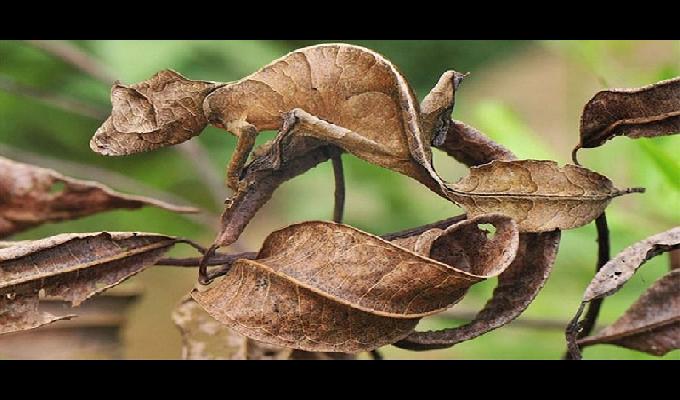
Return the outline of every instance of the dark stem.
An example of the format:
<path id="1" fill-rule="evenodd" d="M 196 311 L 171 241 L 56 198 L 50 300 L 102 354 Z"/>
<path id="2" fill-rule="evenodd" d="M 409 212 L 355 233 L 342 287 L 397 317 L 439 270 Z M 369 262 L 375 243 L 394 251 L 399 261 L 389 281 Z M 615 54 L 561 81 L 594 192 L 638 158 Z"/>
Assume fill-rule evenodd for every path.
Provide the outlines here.
<path id="1" fill-rule="evenodd" d="M 610 242 L 608 226 L 605 211 L 595 220 L 597 232 L 598 252 L 598 258 L 596 266 L 596 274 L 610 260 Z M 594 330 L 604 298 L 597 298 L 590 302 L 584 318 L 582 322 L 579 326 L 580 328 L 573 339 L 580 339 L 589 335 Z M 575 352 L 571 350 L 565 355 L 565 359 L 574 359 Z M 580 350 L 578 354 L 580 356 Z"/>
<path id="2" fill-rule="evenodd" d="M 203 285 L 208 285 L 211 280 L 208 275 L 208 271 L 207 267 L 211 259 L 214 255 L 219 246 L 213 244 L 206 252 L 200 262 L 199 267 L 199 271 L 198 282 Z"/>
<path id="3" fill-rule="evenodd" d="M 369 352 L 369 353 L 373 359 L 374 360 L 383 360 L 384 358 L 382 354 L 379 350 L 376 349 Z"/>
<path id="4" fill-rule="evenodd" d="M 337 151 L 333 151 L 331 157 L 334 175 L 335 186 L 334 203 L 333 221 L 337 223 L 342 223 L 344 213 L 345 199 L 345 185 L 343 163 L 342 164 L 341 152 Z"/>

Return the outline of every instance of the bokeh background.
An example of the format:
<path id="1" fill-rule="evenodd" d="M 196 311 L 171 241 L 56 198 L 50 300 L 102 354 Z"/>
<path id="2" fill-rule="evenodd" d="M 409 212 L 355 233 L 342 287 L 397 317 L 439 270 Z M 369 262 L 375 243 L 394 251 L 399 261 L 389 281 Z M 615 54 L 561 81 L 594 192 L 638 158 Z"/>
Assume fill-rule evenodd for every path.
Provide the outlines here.
<path id="1" fill-rule="evenodd" d="M 172 148 L 121 158 L 106 158 L 89 151 L 88 141 L 109 109 L 109 85 L 32 44 L 19 41 L 0 41 L 0 155 L 53 168 L 71 176 L 100 180 L 120 190 L 194 204 L 206 210 L 202 219 L 192 219 L 153 209 L 111 212 L 71 222 L 47 225 L 16 236 L 20 239 L 38 238 L 59 233 L 108 230 L 157 232 L 188 237 L 208 245 L 216 232 L 213 221 L 221 209 L 218 199 L 228 195 L 227 189 L 215 188 L 215 177 L 221 180 L 236 141 L 232 135 L 209 126 L 198 139 L 201 162 L 192 161 L 185 151 Z M 680 75 L 680 41 L 418 41 L 348 41 L 380 52 L 400 68 L 421 100 L 447 68 L 471 73 L 459 90 L 453 117 L 473 125 L 523 158 L 552 159 L 562 164 L 570 161 L 570 151 L 577 142 L 581 108 L 597 91 L 609 87 L 635 87 Z M 558 359 L 565 349 L 563 326 L 572 316 L 593 273 L 597 255 L 594 224 L 563 233 L 556 265 L 548 284 L 518 322 L 447 350 L 413 353 L 388 346 L 383 349 L 387 358 L 462 359 Z M 610 177 L 618 187 L 644 186 L 648 192 L 616 199 L 608 210 L 613 254 L 647 236 L 667 229 L 680 223 L 679 149 L 678 137 L 665 137 L 652 140 L 617 138 L 600 148 L 582 150 L 579 159 L 583 165 Z M 311 41 L 74 41 L 68 43 L 91 57 L 87 62 L 126 84 L 139 82 L 169 67 L 194 80 L 235 81 L 296 48 L 319 43 Z M 462 211 L 406 178 L 344 154 L 348 197 L 344 222 L 380 235 L 456 215 Z M 123 333 L 124 357 L 138 359 L 179 359 L 182 339 L 169 318 L 172 309 L 195 283 L 196 271 L 156 266 L 131 279 L 144 293 L 130 310 Z M 237 244 L 238 249 L 257 249 L 267 233 L 297 221 L 331 218 L 333 195 L 332 169 L 329 162 L 283 185 L 249 226 Z M 668 269 L 668 254 L 651 260 L 624 289 L 604 302 L 599 327 L 614 321 L 645 289 Z M 429 317 L 418 329 L 439 329 L 460 324 L 487 300 L 496 282 L 492 280 L 474 287 L 464 301 L 454 308 L 454 317 Z M 587 359 L 641 359 L 654 357 L 608 345 L 585 348 Z M 435 167 L 446 180 L 455 180 L 466 174 L 466 169 L 440 152 L 435 152 Z M 680 351 L 673 351 L 663 358 L 680 360 Z M 179 248 L 172 255 L 191 256 L 189 250 Z M 271 133 L 261 136 L 260 142 L 273 137 Z"/>

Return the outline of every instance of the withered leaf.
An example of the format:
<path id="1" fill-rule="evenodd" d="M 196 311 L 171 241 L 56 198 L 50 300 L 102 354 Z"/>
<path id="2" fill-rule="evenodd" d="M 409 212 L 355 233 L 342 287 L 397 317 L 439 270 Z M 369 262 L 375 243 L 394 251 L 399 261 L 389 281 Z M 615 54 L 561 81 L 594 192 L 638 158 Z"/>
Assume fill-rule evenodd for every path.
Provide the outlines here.
<path id="1" fill-rule="evenodd" d="M 56 316 L 51 313 L 39 310 L 39 300 L 37 295 L 12 295 L 4 294 L 0 296 L 0 335 L 7 333 L 22 331 L 32 329 L 58 321 L 72 318 L 75 315 L 66 315 Z"/>
<path id="2" fill-rule="evenodd" d="M 680 271 L 674 270 L 658 280 L 614 323 L 595 335 L 584 338 L 577 342 L 580 346 L 609 343 L 659 356 L 680 348 Z"/>
<path id="3" fill-rule="evenodd" d="M 239 136 L 240 143 L 253 140 L 250 136 L 260 131 L 276 129 L 285 131 L 293 139 L 305 136 L 320 139 L 319 144 L 326 143 L 335 145 L 371 163 L 400 172 L 421 182 L 443 196 L 442 182 L 431 166 L 431 143 L 434 133 L 425 131 L 421 125 L 419 107 L 410 85 L 393 64 L 380 55 L 366 48 L 344 44 L 324 44 L 304 48 L 294 51 L 235 83 L 225 85 L 211 93 L 205 100 L 205 112 L 210 122 Z M 453 95 L 462 75 L 450 70 L 442 78 L 437 86 L 437 96 L 431 96 L 431 112 L 427 118 L 429 130 L 439 129 L 434 120 L 453 106 Z M 247 146 L 240 146 L 232 161 L 234 167 L 242 166 L 252 147 L 252 142 Z"/>
<path id="4" fill-rule="evenodd" d="M 91 150 L 101 154 L 112 156 L 126 155 L 151 150 L 184 142 L 201 133 L 208 123 L 203 112 L 203 102 L 206 96 L 222 84 L 215 82 L 189 80 L 173 70 L 164 70 L 145 81 L 128 86 L 116 83 L 111 89 L 111 100 L 113 108 L 111 115 L 96 132 L 90 143 Z"/>
<path id="5" fill-rule="evenodd" d="M 611 138 L 623 135 L 633 138 L 650 137 L 680 133 L 680 76 L 672 79 L 659 82 L 639 88 L 629 89 L 612 89 L 599 92 L 587 103 L 582 114 L 580 132 L 580 144 L 574 149 L 598 147 Z"/>
<path id="6" fill-rule="evenodd" d="M 449 197 L 465 209 L 469 217 L 493 213 L 503 214 L 513 218 L 517 222 L 521 232 L 544 232 L 559 229 L 572 229 L 589 223 L 602 213 L 612 198 L 642 189 L 630 189 L 623 191 L 616 189 L 610 180 L 604 176 L 582 167 L 567 164 L 561 169 L 555 161 L 532 160 L 519 160 L 513 161 L 495 160 L 490 163 L 471 168 L 469 175 L 455 183 L 449 184 Z"/>
<path id="7" fill-rule="evenodd" d="M 53 170 L 21 163 L 0 157 L 0 239 L 41 224 L 79 218 L 101 212 L 117 209 L 134 209 L 146 206 L 153 206 L 176 212 L 198 212 L 195 208 L 177 206 L 150 198 L 119 193 L 97 182 L 80 180 L 64 176 Z"/>
<path id="8" fill-rule="evenodd" d="M 228 246 L 237 240 L 250 221 L 264 204 L 269 200 L 276 189 L 286 181 L 306 172 L 310 169 L 329 159 L 332 153 L 330 146 L 310 148 L 314 145 L 305 146 L 309 142 L 301 142 L 294 145 L 296 151 L 290 151 L 286 148 L 280 168 L 273 168 L 273 161 L 269 152 L 253 160 L 245 169 L 243 177 L 238 190 L 226 202 L 225 209 L 222 214 L 220 228 L 214 243 L 220 246 Z"/>
<path id="9" fill-rule="evenodd" d="M 567 328 L 566 335 L 569 352 L 573 359 L 581 359 L 580 349 L 577 344 L 578 322 L 587 303 L 593 300 L 606 297 L 614 293 L 624 285 L 646 261 L 662 253 L 680 248 L 680 227 L 676 227 L 666 231 L 649 237 L 625 249 L 603 266 L 596 274 L 586 289 L 579 309 Z"/>
<path id="10" fill-rule="evenodd" d="M 395 346 L 411 350 L 427 350 L 447 348 L 461 342 L 467 341 L 507 324 L 516 318 L 530 305 L 549 277 L 558 249 L 560 237 L 560 230 L 552 232 L 540 233 L 525 233 L 520 235 L 517 255 L 511 265 L 498 276 L 498 284 L 494 291 L 493 296 L 471 322 L 458 327 L 439 331 L 421 332 L 414 332 L 400 342 L 395 343 Z"/>
<path id="11" fill-rule="evenodd" d="M 76 306 L 92 296 L 118 284 L 149 266 L 154 265 L 179 239 L 157 234 L 120 232 L 116 233 L 101 232 L 99 233 L 63 234 L 40 240 L 20 242 L 16 245 L 0 249 L 0 295 L 5 300 L 0 314 L 21 318 L 25 321 L 44 320 L 37 309 L 39 294 L 43 289 L 46 296 L 56 296 Z M 30 329 L 38 324 L 10 325 L 1 328 L 5 334 L 12 329 L 17 328 Z"/>
<path id="12" fill-rule="evenodd" d="M 455 159 L 460 162 L 468 166 L 474 166 L 488 163 L 494 160 L 516 160 L 514 154 L 504 147 L 491 140 L 476 129 L 462 122 L 458 121 L 452 120 L 449 125 L 445 141 L 436 147 Z"/>
<path id="13" fill-rule="evenodd" d="M 237 360 L 288 359 L 293 351 L 292 349 L 275 346 L 249 339 L 217 321 L 206 312 L 188 295 L 173 311 L 172 319 L 181 332 L 183 340 L 182 358 L 196 360 L 211 360 L 224 359 Z"/>
<path id="14" fill-rule="evenodd" d="M 676 227 L 669 230 L 649 237 L 625 249 L 604 265 L 591 281 L 584 294 L 583 301 L 589 301 L 599 298 L 611 295 L 624 285 L 645 262 L 659 254 L 680 248 L 680 227 Z"/>
<path id="15" fill-rule="evenodd" d="M 471 285 L 501 272 L 513 261 L 518 245 L 518 232 L 514 222 L 506 217 L 491 215 L 458 223 L 444 230 L 427 231 L 418 238 L 401 239 L 392 243 L 345 225 L 328 222 L 309 222 L 293 225 L 271 234 L 265 241 L 256 260 L 238 260 L 218 283 L 204 291 L 193 290 L 192 296 L 213 317 L 242 334 L 254 339 L 277 345 L 309 351 L 340 352 L 352 353 L 371 350 L 396 341 L 408 335 L 421 317 L 438 312 L 457 302 Z M 496 228 L 496 234 L 490 240 L 477 225 L 491 222 Z M 476 246 L 464 246 L 472 242 Z"/>

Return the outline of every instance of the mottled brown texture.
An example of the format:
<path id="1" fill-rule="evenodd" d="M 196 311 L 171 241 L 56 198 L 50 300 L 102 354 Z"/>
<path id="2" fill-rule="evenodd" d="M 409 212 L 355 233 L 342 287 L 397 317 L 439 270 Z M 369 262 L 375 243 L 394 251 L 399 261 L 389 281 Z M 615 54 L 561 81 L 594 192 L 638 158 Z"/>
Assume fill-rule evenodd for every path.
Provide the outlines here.
<path id="1" fill-rule="evenodd" d="M 445 140 L 442 144 L 435 146 L 440 150 L 444 151 L 450 156 L 462 163 L 468 166 L 473 166 L 485 164 L 495 160 L 515 160 L 516 158 L 511 151 L 491 140 L 476 129 L 462 122 L 453 120 L 449 125 Z"/>
<path id="2" fill-rule="evenodd" d="M 602 91 L 596 94 L 585 106 L 581 117 L 580 142 L 576 149 L 597 147 L 616 136 L 624 135 L 631 138 L 650 137 L 680 133 L 680 76 L 639 88 L 627 89 L 611 89 Z"/>
<path id="3" fill-rule="evenodd" d="M 594 299 L 611 295 L 624 285 L 646 261 L 662 253 L 680 248 L 680 227 L 676 227 L 669 230 L 649 237 L 625 249 L 604 265 L 591 281 L 584 294 L 583 301 L 590 301 Z"/>
<path id="4" fill-rule="evenodd" d="M 413 329 L 421 317 L 438 312 L 457 302 L 471 285 L 501 272 L 513 261 L 518 245 L 518 232 L 513 221 L 502 216 L 486 216 L 475 220 L 463 221 L 444 230 L 430 230 L 415 238 L 400 239 L 392 243 L 348 226 L 327 222 L 308 222 L 294 225 L 273 233 L 265 241 L 256 260 L 237 260 L 228 273 L 214 286 L 202 292 L 196 290 L 191 294 L 213 317 L 248 337 L 274 344 L 308 351 L 351 352 L 368 351 L 401 339 Z M 483 223 L 492 223 L 498 230 L 490 240 L 477 226 Z M 477 245 L 464 247 L 465 242 Z"/>
<path id="5" fill-rule="evenodd" d="M 584 338 L 577 342 L 580 346 L 608 343 L 660 356 L 672 350 L 680 349 L 680 271 L 674 270 L 656 281 L 618 320 L 595 335 Z"/>
<path id="6" fill-rule="evenodd" d="M 97 182 L 78 180 L 64 176 L 55 171 L 17 162 L 0 157 L 0 239 L 44 223 L 74 219 L 114 209 L 134 209 L 146 206 L 153 206 L 176 212 L 198 212 L 195 208 L 177 206 L 146 197 L 127 195 L 115 191 Z"/>
<path id="7" fill-rule="evenodd" d="M 292 349 L 275 346 L 249 339 L 217 321 L 204 310 L 191 297 L 186 296 L 175 309 L 172 314 L 173 321 L 181 332 L 183 344 L 182 351 L 182 358 L 192 360 L 239 360 L 288 359 L 293 351 Z"/>
<path id="8" fill-rule="evenodd" d="M 471 322 L 461 326 L 439 331 L 415 332 L 394 345 L 402 348 L 419 351 L 446 348 L 474 338 L 504 325 L 515 319 L 528 307 L 547 281 L 559 247 L 560 231 L 543 233 L 525 233 L 520 235 L 517 255 L 511 265 L 498 276 L 498 284 L 494 291 L 493 296 Z"/>
<path id="9" fill-rule="evenodd" d="M 49 312 L 39 310 L 39 300 L 37 294 L 17 294 L 9 296 L 5 294 L 0 295 L 0 335 L 4 334 L 32 329 L 58 321 L 72 318 L 75 315 L 55 315 Z"/>
<path id="10" fill-rule="evenodd" d="M 580 166 L 566 165 L 561 169 L 555 161 L 529 160 L 503 161 L 497 160 L 490 163 L 471 168 L 468 176 L 452 184 L 448 184 L 450 198 L 465 208 L 468 218 L 489 213 L 498 213 L 512 217 L 517 222 L 521 232 L 544 232 L 559 229 L 571 229 L 587 224 L 599 216 L 613 198 L 631 192 L 617 190 L 608 178 Z"/>
<path id="11" fill-rule="evenodd" d="M 431 148 L 432 132 L 425 132 L 421 126 L 419 105 L 407 81 L 393 64 L 380 55 L 366 48 L 344 44 L 323 44 L 300 49 L 292 52 L 239 81 L 226 85 L 210 94 L 205 101 L 205 114 L 210 122 L 239 136 L 239 145 L 230 165 L 231 186 L 236 186 L 234 179 L 250 153 L 254 142 L 253 136 L 263 130 L 279 129 L 280 133 L 275 142 L 276 148 L 304 136 L 315 137 L 321 143 L 333 144 L 371 163 L 405 174 L 423 183 L 436 192 L 443 194 L 442 182 L 431 166 Z M 432 94 L 432 115 L 453 107 L 453 93 L 460 80 L 460 74 L 451 71 L 446 73 L 436 88 L 437 95 Z"/>
<path id="12" fill-rule="evenodd" d="M 279 169 L 271 167 L 273 162 L 269 153 L 257 158 L 244 169 L 242 178 L 237 192 L 232 195 L 225 203 L 225 209 L 222 214 L 220 227 L 214 243 L 220 246 L 228 246 L 237 240 L 250 221 L 264 204 L 270 199 L 274 191 L 284 182 L 302 174 L 321 163 L 328 160 L 335 150 L 330 150 L 329 146 L 319 147 L 311 150 L 302 143 L 295 147 L 296 151 L 286 151 Z"/>
<path id="13" fill-rule="evenodd" d="M 591 301 L 604 298 L 614 293 L 624 285 L 646 261 L 662 253 L 680 248 L 680 227 L 676 227 L 666 231 L 649 237 L 626 248 L 602 267 L 596 274 L 586 289 L 581 303 L 575 315 L 567 327 L 565 334 L 567 341 L 569 357 L 577 360 L 583 358 L 577 341 L 581 323 L 579 321 L 585 307 Z"/>
<path id="14" fill-rule="evenodd" d="M 128 86 L 117 83 L 113 85 L 111 92 L 111 101 L 113 109 L 111 115 L 96 132 L 90 142 L 91 149 L 100 154 L 112 156 L 126 155 L 151 150 L 184 142 L 199 134 L 208 124 L 203 112 L 203 102 L 206 96 L 222 84 L 214 82 L 188 80 L 175 71 L 164 70 L 145 81 Z"/>
<path id="15" fill-rule="evenodd" d="M 178 240 L 164 235 L 137 233 L 102 233 L 63 234 L 40 240 L 20 242 L 14 246 L 0 249 L 0 295 L 4 300 L 0 315 L 14 315 L 30 322 L 38 318 L 38 296 L 42 289 L 49 296 L 55 296 L 69 302 L 74 306 L 99 293 L 118 284 L 149 266 L 154 265 Z M 5 333 L 19 329 L 30 329 L 41 324 L 26 323 L 22 325 L 8 326 L 3 323 L 1 330 Z M 17 297 L 21 301 L 14 301 Z"/>

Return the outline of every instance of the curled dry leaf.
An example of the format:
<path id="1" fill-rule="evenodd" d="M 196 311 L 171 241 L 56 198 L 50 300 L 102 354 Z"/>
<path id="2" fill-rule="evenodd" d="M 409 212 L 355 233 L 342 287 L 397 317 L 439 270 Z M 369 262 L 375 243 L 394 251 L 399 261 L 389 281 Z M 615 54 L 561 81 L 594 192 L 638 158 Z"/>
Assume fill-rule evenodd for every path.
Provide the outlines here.
<path id="1" fill-rule="evenodd" d="M 191 297 L 186 296 L 173 312 L 172 319 L 181 332 L 183 341 L 182 359 L 205 360 L 228 359 L 232 360 L 257 359 L 288 359 L 293 351 L 292 349 L 283 348 L 256 341 L 245 337 L 217 321 L 206 312 Z"/>
<path id="2" fill-rule="evenodd" d="M 505 161 L 498 160 L 470 169 L 469 175 L 454 183 L 449 185 L 449 197 L 465 209 L 469 218 L 494 212 L 512 217 L 517 222 L 521 232 L 544 232 L 559 229 L 571 229 L 587 224 L 599 216 L 613 198 L 627 193 L 642 191 L 642 189 L 630 189 L 622 191 L 616 189 L 608 178 L 585 168 L 573 165 L 565 165 L 561 169 L 555 161 L 527 160 Z"/>
<path id="3" fill-rule="evenodd" d="M 608 343 L 660 356 L 672 350 L 680 349 L 680 271 L 674 270 L 656 281 L 617 321 L 594 336 L 590 336 L 577 341 L 580 346 Z"/>
<path id="4" fill-rule="evenodd" d="M 547 281 L 559 247 L 560 231 L 542 233 L 525 233 L 520 235 L 517 255 L 511 265 L 498 276 L 498 284 L 494 291 L 493 296 L 471 322 L 458 327 L 439 331 L 421 332 L 415 332 L 394 345 L 411 350 L 427 350 L 447 348 L 459 343 L 472 339 L 506 324 L 518 317 L 530 304 Z"/>
<path id="5" fill-rule="evenodd" d="M 101 154 L 112 156 L 126 155 L 151 150 L 184 142 L 199 134 L 208 124 L 203 112 L 203 102 L 206 96 L 222 84 L 214 82 L 189 80 L 173 70 L 164 70 L 145 81 L 128 86 L 117 83 L 113 85 L 111 92 L 111 100 L 113 108 L 111 115 L 96 132 L 90 143 L 91 150 Z"/>
<path id="6" fill-rule="evenodd" d="M 327 222 L 308 222 L 291 226 L 273 233 L 265 241 L 256 260 L 237 260 L 229 271 L 215 286 L 203 291 L 193 290 L 192 295 L 210 315 L 247 337 L 278 345 L 309 351 L 342 352 L 352 353 L 371 350 L 399 340 L 410 333 L 420 318 L 443 310 L 460 300 L 471 285 L 502 272 L 513 260 L 518 246 L 518 232 L 513 221 L 507 217 L 492 215 L 458 223 L 444 230 L 427 231 L 418 237 L 400 239 L 392 243 L 348 226 Z M 491 240 L 477 225 L 491 222 L 498 230 Z"/>
<path id="7" fill-rule="evenodd" d="M 588 148 L 597 147 L 616 136 L 624 135 L 631 138 L 650 137 L 680 133 L 680 77 L 638 88 L 630 89 L 612 89 L 599 92 L 587 103 L 581 116 L 580 139 L 579 145 L 574 149 L 574 153 L 580 148 Z"/>
<path id="8" fill-rule="evenodd" d="M 676 227 L 666 231 L 652 236 L 625 249 L 614 258 L 609 261 L 599 270 L 586 289 L 579 309 L 567 328 L 566 335 L 569 352 L 573 359 L 581 359 L 580 349 L 577 344 L 578 324 L 579 319 L 587 303 L 594 300 L 606 297 L 614 293 L 622 287 L 646 261 L 662 253 L 680 248 L 680 227 Z"/>
<path id="9" fill-rule="evenodd" d="M 444 142 L 435 146 L 440 150 L 444 151 L 450 156 L 462 163 L 468 166 L 473 166 L 485 164 L 495 160 L 515 160 L 516 158 L 513 153 L 509 150 L 493 141 L 476 129 L 462 122 L 453 120 L 449 124 L 448 131 Z"/>
<path id="10" fill-rule="evenodd" d="M 79 180 L 64 176 L 55 171 L 17 162 L 0 157 L 0 239 L 47 222 L 55 222 L 83 217 L 100 212 L 118 209 L 134 209 L 146 206 L 153 206 L 176 212 L 198 212 L 195 208 L 177 206 L 146 197 L 127 195 L 117 192 L 97 182 Z"/>
<path id="11" fill-rule="evenodd" d="M 680 248 L 680 227 L 676 227 L 667 231 L 652 236 L 625 249 L 615 257 L 605 264 L 592 280 L 584 294 L 583 301 L 589 301 L 599 298 L 608 296 L 612 294 L 625 284 L 644 263 L 650 259 L 662 253 Z"/>
<path id="12" fill-rule="evenodd" d="M 0 249 L 0 295 L 3 301 L 0 313 L 3 317 L 9 316 L 9 323 L 0 319 L 0 332 L 5 333 L 17 330 L 29 329 L 41 325 L 34 321 L 45 321 L 51 317 L 39 313 L 37 300 L 42 289 L 47 296 L 55 296 L 68 301 L 75 307 L 90 297 L 118 284 L 149 266 L 154 265 L 179 240 L 165 235 L 142 233 L 101 233 L 63 234 L 35 241 L 24 241 L 14 246 Z M 20 324 L 11 324 L 12 319 L 25 321 Z"/>
<path id="13" fill-rule="evenodd" d="M 0 335 L 7 333 L 22 331 L 36 328 L 61 320 L 70 319 L 76 315 L 62 315 L 58 316 L 49 312 L 39 311 L 39 299 L 37 295 L 12 295 L 4 294 L 0 296 Z"/>

